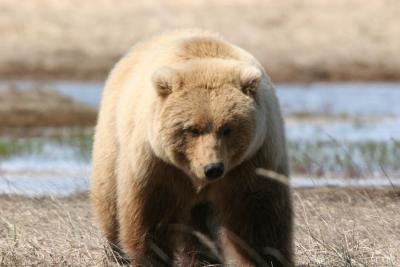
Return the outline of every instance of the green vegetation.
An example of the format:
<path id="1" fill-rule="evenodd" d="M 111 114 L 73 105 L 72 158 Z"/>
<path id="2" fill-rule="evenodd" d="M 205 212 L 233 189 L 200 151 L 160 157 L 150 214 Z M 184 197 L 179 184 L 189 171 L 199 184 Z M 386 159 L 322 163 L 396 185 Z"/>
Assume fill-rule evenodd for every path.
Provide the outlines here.
<path id="1" fill-rule="evenodd" d="M 400 150 L 399 142 L 395 140 L 384 142 L 367 141 L 347 142 L 340 142 L 334 139 L 329 140 L 302 141 L 294 140 L 289 140 L 288 145 L 291 166 L 293 175 L 304 175 L 318 177 L 369 177 L 387 175 L 391 177 L 400 175 Z M 91 158 L 91 153 L 93 137 L 93 133 L 92 129 L 84 128 L 77 128 L 65 129 L 47 129 L 44 133 L 40 133 L 33 137 L 0 137 L 0 158 L 9 158 L 15 156 L 33 154 L 38 157 L 43 156 L 49 158 L 53 156 L 71 158 L 89 162 Z"/>
<path id="2" fill-rule="evenodd" d="M 81 160 L 90 161 L 92 145 L 93 134 L 91 130 L 83 128 L 77 128 L 75 129 L 53 129 L 41 136 L 27 137 L 0 137 L 0 158 L 9 158 L 13 156 L 32 154 L 39 156 L 45 154 L 50 154 L 63 153 L 63 150 L 72 151 L 73 157 L 78 158 Z"/>
<path id="3" fill-rule="evenodd" d="M 292 171 L 295 174 L 302 174 L 316 176 L 360 177 L 381 175 L 385 173 L 392 175 L 400 174 L 400 167 L 398 163 L 400 160 L 400 151 L 395 142 L 383 142 L 363 141 L 342 143 L 332 139 L 333 140 L 311 142 L 301 141 L 289 141 L 288 145 Z"/>

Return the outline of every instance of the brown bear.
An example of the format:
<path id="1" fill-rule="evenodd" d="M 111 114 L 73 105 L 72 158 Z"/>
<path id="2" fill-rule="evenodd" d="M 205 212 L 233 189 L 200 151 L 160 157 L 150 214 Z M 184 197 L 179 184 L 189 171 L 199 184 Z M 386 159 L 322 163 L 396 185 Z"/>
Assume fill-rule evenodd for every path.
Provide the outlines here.
<path id="1" fill-rule="evenodd" d="M 284 128 L 280 109 L 273 86 L 263 68 L 253 56 L 214 33 L 201 30 L 180 30 L 163 34 L 137 44 L 119 62 L 111 72 L 104 89 L 95 137 L 93 153 L 93 170 L 91 180 L 91 198 L 100 228 L 115 251 L 122 251 L 133 266 L 197 266 L 232 263 L 241 266 L 289 266 L 293 265 L 292 248 L 292 211 L 290 189 L 287 184 L 258 175 L 255 168 L 264 168 L 285 177 L 289 176 Z"/>

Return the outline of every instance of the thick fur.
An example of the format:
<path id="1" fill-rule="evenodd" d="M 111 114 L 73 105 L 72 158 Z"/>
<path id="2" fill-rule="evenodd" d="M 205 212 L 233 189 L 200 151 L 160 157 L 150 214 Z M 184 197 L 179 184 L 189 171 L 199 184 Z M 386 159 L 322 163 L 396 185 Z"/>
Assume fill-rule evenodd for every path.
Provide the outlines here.
<path id="1" fill-rule="evenodd" d="M 256 175 L 255 168 L 264 168 L 289 177 L 283 124 L 279 105 L 271 82 L 261 66 L 249 53 L 226 41 L 217 34 L 199 30 L 181 30 L 160 35 L 138 44 L 117 64 L 110 74 L 104 89 L 93 149 L 93 171 L 91 181 L 91 198 L 99 226 L 116 251 L 122 250 L 133 266 L 168 266 L 179 260 L 181 266 L 198 266 L 215 263 L 236 263 L 240 266 L 289 266 L 293 263 L 292 252 L 292 214 L 290 190 L 287 185 Z M 203 173 L 204 165 L 216 161 L 224 162 L 225 170 L 223 177 L 213 182 L 208 182 Z M 205 237 L 214 243 L 205 242 Z"/>

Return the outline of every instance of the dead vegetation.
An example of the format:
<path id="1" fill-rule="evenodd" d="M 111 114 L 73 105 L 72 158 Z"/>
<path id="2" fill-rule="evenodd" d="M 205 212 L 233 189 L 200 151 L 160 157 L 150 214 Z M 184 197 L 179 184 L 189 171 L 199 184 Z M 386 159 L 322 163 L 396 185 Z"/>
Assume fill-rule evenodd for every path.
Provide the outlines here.
<path id="1" fill-rule="evenodd" d="M 398 209 L 400 202 L 400 189 L 348 189 L 326 188 L 324 189 L 299 189 L 294 192 L 295 214 L 295 246 L 297 266 L 400 266 L 400 261 L 400 216 Z M 0 196 L 1 215 L 0 220 L 0 266 L 116 266 L 105 257 L 104 241 L 94 224 L 88 199 L 85 194 L 64 198 L 53 198 L 49 197 L 33 198 L 6 195 Z"/>
<path id="2" fill-rule="evenodd" d="M 200 27 L 220 32 L 229 40 L 248 50 L 256 56 L 267 69 L 274 81 L 355 80 L 400 80 L 398 49 L 400 42 L 399 27 L 400 2 L 395 0 L 373 0 L 366 2 L 362 0 L 338 0 L 334 1 L 304 0 L 275 1 L 271 0 L 224 0 L 184 1 L 180 0 L 116 1 L 109 0 L 77 2 L 66 0 L 57 1 L 47 0 L 33 0 L 23 4 L 13 0 L 0 0 L 0 33 L 2 37 L 0 44 L 0 78 L 23 77 L 56 79 L 57 78 L 104 79 L 107 72 L 120 56 L 133 44 L 142 38 L 166 30 L 186 27 Z"/>
<path id="3" fill-rule="evenodd" d="M 399 214 L 397 210 L 400 203 L 400 193 L 399 189 L 384 190 L 380 189 L 359 190 L 327 188 L 323 189 L 299 190 L 294 193 L 294 201 L 296 205 L 296 236 L 296 254 L 298 263 L 308 266 L 399 266 L 400 262 L 399 238 L 400 234 Z"/>

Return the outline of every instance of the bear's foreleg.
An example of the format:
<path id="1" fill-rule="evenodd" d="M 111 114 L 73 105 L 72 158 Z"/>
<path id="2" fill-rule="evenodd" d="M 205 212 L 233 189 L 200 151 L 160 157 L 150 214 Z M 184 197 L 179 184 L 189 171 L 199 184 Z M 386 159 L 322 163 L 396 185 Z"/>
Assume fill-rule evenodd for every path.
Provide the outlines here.
<path id="1" fill-rule="evenodd" d="M 118 205 L 120 229 L 120 240 L 124 251 L 127 255 L 133 266 L 171 266 L 174 259 L 176 233 L 174 228 L 178 222 L 178 218 L 183 209 L 183 202 L 178 193 L 174 191 L 174 186 L 181 187 L 175 183 L 180 181 L 177 177 L 172 177 L 174 174 L 165 169 L 160 162 L 155 163 L 144 151 L 131 166 L 124 156 L 120 161 L 118 173 Z"/>
<path id="2" fill-rule="evenodd" d="M 109 244 L 111 251 L 107 251 L 107 254 L 111 260 L 115 260 L 118 262 L 125 263 L 124 256 L 119 246 L 119 227 L 117 215 L 117 200 L 116 161 L 118 153 L 115 136 L 104 130 L 108 127 L 106 117 L 102 116 L 96 131 L 93 154 L 93 165 L 91 179 L 91 200 L 97 221 L 98 224 Z"/>
<path id="3" fill-rule="evenodd" d="M 254 177 L 254 183 L 244 186 L 235 186 L 225 189 L 223 198 L 219 202 L 219 208 L 221 215 L 221 224 L 225 230 L 225 234 L 229 243 L 233 246 L 238 258 L 239 266 L 292 266 L 292 213 L 290 192 L 287 186 L 278 182 L 269 180 L 265 178 L 258 178 Z"/>
<path id="4" fill-rule="evenodd" d="M 218 233 L 217 225 L 215 221 L 215 214 L 210 202 L 204 202 L 196 204 L 190 211 L 188 221 L 186 222 L 189 226 L 183 235 L 183 243 L 184 249 L 183 249 L 181 266 L 194 266 L 192 267 L 214 265 L 222 264 L 222 253 L 221 253 L 217 235 Z"/>

